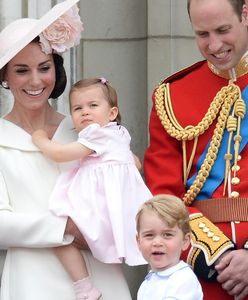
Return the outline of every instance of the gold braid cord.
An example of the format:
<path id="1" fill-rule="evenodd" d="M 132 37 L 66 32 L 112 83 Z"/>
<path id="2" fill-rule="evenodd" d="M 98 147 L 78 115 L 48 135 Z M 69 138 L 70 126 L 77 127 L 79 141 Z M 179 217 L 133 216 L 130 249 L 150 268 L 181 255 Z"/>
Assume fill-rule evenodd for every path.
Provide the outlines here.
<path id="1" fill-rule="evenodd" d="M 195 126 L 188 126 L 184 128 L 178 123 L 174 114 L 172 107 L 169 90 L 169 84 L 161 83 L 155 91 L 155 107 L 159 118 L 163 126 L 169 135 L 178 140 L 184 142 L 190 140 L 196 139 L 206 131 L 217 117 L 218 117 L 215 129 L 207 153 L 206 157 L 194 181 L 184 196 L 183 199 L 186 205 L 190 205 L 201 190 L 205 182 L 208 177 L 218 153 L 218 152 L 222 138 L 232 106 L 239 99 L 241 99 L 241 95 L 240 88 L 236 85 L 232 83 L 222 88 L 216 95 L 211 103 L 207 112 L 201 121 Z"/>

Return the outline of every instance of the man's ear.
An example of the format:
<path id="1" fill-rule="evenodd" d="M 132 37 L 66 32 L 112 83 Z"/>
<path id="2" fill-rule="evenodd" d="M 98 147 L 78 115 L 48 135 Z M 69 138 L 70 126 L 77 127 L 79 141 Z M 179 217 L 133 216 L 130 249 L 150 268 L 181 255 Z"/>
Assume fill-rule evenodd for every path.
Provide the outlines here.
<path id="1" fill-rule="evenodd" d="M 242 23 L 247 26 L 248 26 L 248 0 L 246 0 L 244 5 L 243 6 L 241 18 Z"/>

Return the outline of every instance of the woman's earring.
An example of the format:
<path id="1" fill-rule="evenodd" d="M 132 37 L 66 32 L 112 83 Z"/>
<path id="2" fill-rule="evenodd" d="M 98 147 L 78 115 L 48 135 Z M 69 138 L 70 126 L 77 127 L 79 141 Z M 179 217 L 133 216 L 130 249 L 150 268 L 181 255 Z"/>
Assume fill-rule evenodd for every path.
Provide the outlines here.
<path id="1" fill-rule="evenodd" d="M 8 87 L 9 89 L 8 82 L 6 81 L 2 81 L 2 83 L 1 83 L 3 87 L 7 89 Z"/>

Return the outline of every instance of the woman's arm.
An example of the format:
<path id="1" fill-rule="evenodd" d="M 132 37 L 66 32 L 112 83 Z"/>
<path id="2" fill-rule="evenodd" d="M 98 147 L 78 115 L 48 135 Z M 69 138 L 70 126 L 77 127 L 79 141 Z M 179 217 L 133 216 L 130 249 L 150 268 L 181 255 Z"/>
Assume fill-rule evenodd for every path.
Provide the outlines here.
<path id="1" fill-rule="evenodd" d="M 53 246 L 70 243 L 72 241 L 72 237 L 66 242 L 67 238 L 64 237 L 65 227 L 66 229 L 67 218 L 62 218 L 54 216 L 51 212 L 35 213 L 36 212 L 16 212 L 12 207 L 10 202 L 8 190 L 4 178 L 0 172 L 0 247 L 2 249 L 6 249 L 10 247 L 31 247 L 38 248 Z"/>
<path id="2" fill-rule="evenodd" d="M 58 246 L 64 244 L 68 244 L 72 242 L 73 238 L 72 236 L 64 236 L 64 234 L 67 218 L 57 217 L 48 212 L 47 213 L 35 214 L 19 213 L 1 210 L 0 213 L 1 222 L 0 241 L 0 249 L 6 249 L 10 247 L 20 247 L 41 248 Z"/>
<path id="3" fill-rule="evenodd" d="M 40 130 L 35 131 L 32 136 L 32 140 L 35 145 L 48 157 L 54 161 L 59 162 L 64 162 L 81 159 L 89 155 L 94 152 L 94 151 L 77 142 L 73 142 L 68 144 L 62 144 L 56 143 L 50 140 L 48 137 L 47 133 L 45 131 L 40 129 Z"/>
<path id="4" fill-rule="evenodd" d="M 64 217 L 58 217 L 48 211 L 42 212 L 16 212 L 11 206 L 4 178 L 0 172 L 0 249 L 5 249 L 13 247 L 44 248 L 70 244 L 72 241 L 75 246 L 82 249 L 88 249 L 87 244 L 79 230 L 70 218 Z"/>

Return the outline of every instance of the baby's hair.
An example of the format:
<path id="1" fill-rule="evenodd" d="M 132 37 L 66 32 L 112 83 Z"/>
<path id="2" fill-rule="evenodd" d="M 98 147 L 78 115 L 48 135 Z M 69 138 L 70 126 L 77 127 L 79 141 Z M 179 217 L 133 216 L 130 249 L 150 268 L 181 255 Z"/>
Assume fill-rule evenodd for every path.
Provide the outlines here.
<path id="1" fill-rule="evenodd" d="M 115 120 L 119 125 L 121 121 L 121 116 L 119 111 L 117 93 L 116 91 L 105 78 L 88 78 L 77 81 L 72 87 L 69 94 L 69 98 L 70 98 L 72 93 L 81 89 L 81 88 L 85 88 L 94 85 L 99 85 L 102 89 L 111 108 L 113 107 L 117 107 L 118 109 L 118 114 Z"/>
<path id="2" fill-rule="evenodd" d="M 138 234 L 140 230 L 140 219 L 144 212 L 155 212 L 169 227 L 173 227 L 177 225 L 183 232 L 185 234 L 191 232 L 189 221 L 189 215 L 186 207 L 183 201 L 179 198 L 173 195 L 161 194 L 162 195 L 157 195 L 152 198 L 144 203 L 139 210 L 136 216 L 136 227 Z"/>

